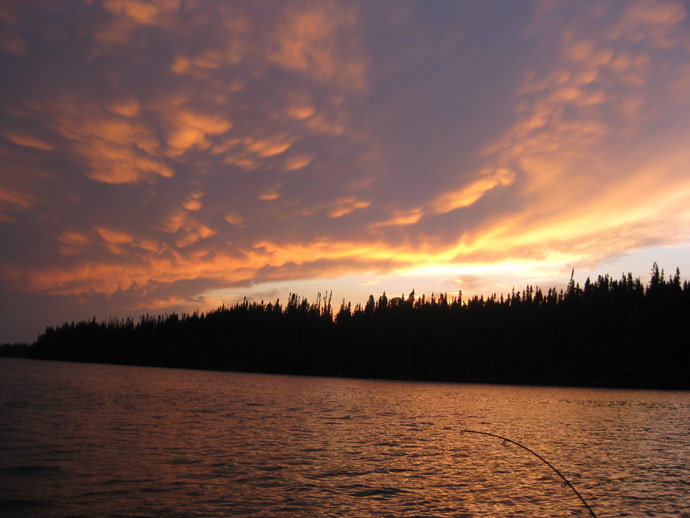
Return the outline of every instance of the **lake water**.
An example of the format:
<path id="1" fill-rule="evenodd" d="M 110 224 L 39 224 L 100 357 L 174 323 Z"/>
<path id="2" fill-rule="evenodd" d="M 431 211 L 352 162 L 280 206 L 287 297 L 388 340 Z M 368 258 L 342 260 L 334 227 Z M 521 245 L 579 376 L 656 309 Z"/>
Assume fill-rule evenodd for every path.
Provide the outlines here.
<path id="1" fill-rule="evenodd" d="M 576 496 L 543 463 L 520 448 L 489 437 L 459 433 L 464 428 L 504 435 L 525 445 L 545 457 L 572 482 L 600 518 L 616 516 L 661 516 L 690 517 L 690 392 L 635 391 L 421 383 L 279 376 L 5 359 L 0 359 L 0 516 L 108 516 L 342 516 L 535 517 L 590 516 Z"/>

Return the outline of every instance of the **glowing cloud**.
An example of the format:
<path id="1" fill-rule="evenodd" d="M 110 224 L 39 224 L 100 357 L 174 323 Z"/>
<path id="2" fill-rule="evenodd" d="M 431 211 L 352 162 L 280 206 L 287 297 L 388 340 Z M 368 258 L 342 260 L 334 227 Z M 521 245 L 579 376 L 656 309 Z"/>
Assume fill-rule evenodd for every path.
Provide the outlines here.
<path id="1" fill-rule="evenodd" d="M 52 146 L 33 136 L 19 133 L 14 133 L 6 132 L 4 135 L 6 139 L 15 144 L 20 146 L 32 148 L 44 151 L 50 151 L 54 149 Z"/>
<path id="2" fill-rule="evenodd" d="M 364 200 L 358 200 L 353 197 L 337 200 L 329 212 L 329 216 L 332 218 L 339 218 L 349 214 L 359 209 L 363 209 L 369 207 L 372 201 Z"/>
<path id="3" fill-rule="evenodd" d="M 244 221 L 244 218 L 240 216 L 230 213 L 224 216 L 225 220 L 232 225 L 242 225 Z"/>
<path id="4" fill-rule="evenodd" d="M 210 147 L 211 143 L 207 140 L 207 136 L 214 135 L 220 135 L 226 133 L 232 126 L 231 122 L 220 117 L 201 114 L 186 110 L 178 112 L 171 120 L 168 137 L 166 141 L 167 145 L 171 148 L 168 152 L 168 156 L 177 157 L 183 154 L 188 150 L 194 147 L 205 149 Z"/>
<path id="5" fill-rule="evenodd" d="M 269 201 L 279 199 L 280 195 L 277 191 L 273 190 L 269 190 L 260 194 L 257 198 L 259 200 L 265 201 Z"/>
<path id="6" fill-rule="evenodd" d="M 126 244 L 132 242 L 133 240 L 132 236 L 126 233 L 122 232 L 115 231 L 110 229 L 97 227 L 96 230 L 101 237 L 107 242 L 113 244 Z"/>
<path id="7" fill-rule="evenodd" d="M 203 193 L 199 192 L 195 192 L 190 194 L 183 204 L 184 208 L 190 211 L 196 211 L 200 210 L 203 206 L 201 199 L 203 197 Z"/>
<path id="8" fill-rule="evenodd" d="M 293 11 L 286 14 L 285 21 L 276 31 L 273 45 L 276 49 L 268 55 L 269 61 L 287 69 L 298 71 L 320 82 L 333 82 L 342 87 L 357 90 L 366 88 L 365 73 L 367 64 L 360 46 L 360 41 L 351 33 L 350 37 L 339 41 L 333 38 L 334 33 L 356 27 L 358 16 L 356 10 L 341 3 L 327 2 L 315 9 Z"/>
<path id="9" fill-rule="evenodd" d="M 311 163 L 313 158 L 309 156 L 295 156 L 287 159 L 285 163 L 285 167 L 286 171 L 295 171 L 301 169 L 305 167 Z"/>
<path id="10" fill-rule="evenodd" d="M 3 300 L 21 300 L 0 320 L 1 340 L 32 339 L 42 326 L 55 323 L 56 307 L 75 310 L 75 320 L 100 300 L 98 319 L 153 308 L 190 310 L 253 291 L 308 290 L 331 282 L 355 302 L 367 298 L 369 286 L 387 292 L 496 291 L 529 281 L 549 285 L 566 280 L 572 268 L 596 275 L 621 258 L 636 258 L 650 249 L 680 260 L 681 271 L 690 271 L 686 251 L 690 245 L 690 190 L 687 128 L 690 117 L 690 42 L 687 3 L 672 0 L 593 3 L 527 1 L 490 10 L 473 3 L 408 4 L 329 1 L 292 3 L 158 0 L 105 0 L 91 3 L 75 18 L 68 3 L 13 2 L 0 7 L 0 96 L 0 282 Z"/>
<path id="11" fill-rule="evenodd" d="M 506 186 L 511 184 L 515 180 L 515 175 L 512 171 L 502 168 L 491 171 L 483 171 L 478 179 L 456 190 L 444 194 L 440 196 L 434 201 L 433 206 L 437 213 L 446 213 L 460 208 L 467 207 L 475 203 L 489 191 L 499 186 Z"/>
<path id="12" fill-rule="evenodd" d="M 383 221 L 370 224 L 370 228 L 376 228 L 392 226 L 403 226 L 414 225 L 422 218 L 424 213 L 422 208 L 415 208 L 407 210 L 392 210 L 390 219 Z"/>
<path id="13" fill-rule="evenodd" d="M 284 135 L 260 139 L 250 138 L 246 138 L 243 143 L 247 150 L 263 158 L 271 157 L 283 153 L 292 146 L 292 139 Z"/>

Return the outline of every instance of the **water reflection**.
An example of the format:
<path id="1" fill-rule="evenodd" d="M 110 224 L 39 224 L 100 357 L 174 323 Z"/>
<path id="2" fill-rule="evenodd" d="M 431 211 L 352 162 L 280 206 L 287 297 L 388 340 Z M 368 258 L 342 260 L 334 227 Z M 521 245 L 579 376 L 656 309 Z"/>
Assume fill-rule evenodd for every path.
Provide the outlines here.
<path id="1" fill-rule="evenodd" d="M 290 377 L 11 360 L 1 360 L 0 403 L 4 418 L 0 422 L 0 513 L 9 516 L 124 516 L 155 515 L 178 516 L 588 516 L 585 508 L 548 468 L 516 447 L 459 435 L 461 428 L 490 431 L 517 440 L 542 454 L 570 479 L 599 516 L 679 516 L 688 511 L 690 393 L 482 386 Z"/>

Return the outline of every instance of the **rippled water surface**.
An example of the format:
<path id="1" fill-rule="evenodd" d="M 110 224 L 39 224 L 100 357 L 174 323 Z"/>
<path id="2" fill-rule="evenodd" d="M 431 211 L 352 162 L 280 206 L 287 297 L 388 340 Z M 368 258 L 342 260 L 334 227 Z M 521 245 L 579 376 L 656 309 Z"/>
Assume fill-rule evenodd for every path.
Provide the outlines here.
<path id="1" fill-rule="evenodd" d="M 590 516 L 575 495 L 544 465 L 522 449 L 489 437 L 459 433 L 464 427 L 506 436 L 536 450 L 569 478 L 599 516 L 690 516 L 690 393 L 441 384 L 278 376 L 0 359 L 0 516 L 355 516 L 518 516 Z"/>

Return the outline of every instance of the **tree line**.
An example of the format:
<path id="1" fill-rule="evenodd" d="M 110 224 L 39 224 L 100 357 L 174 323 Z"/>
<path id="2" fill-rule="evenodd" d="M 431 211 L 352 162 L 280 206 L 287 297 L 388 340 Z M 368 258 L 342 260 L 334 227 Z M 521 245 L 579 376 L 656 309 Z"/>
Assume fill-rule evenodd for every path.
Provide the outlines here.
<path id="1" fill-rule="evenodd" d="M 90 320 L 47 328 L 32 345 L 3 345 L 0 355 L 56 360 L 275 373 L 419 380 L 580 386 L 690 389 L 690 347 L 686 341 L 690 310 L 690 283 L 681 281 L 679 270 L 667 278 L 655 263 L 646 285 L 629 273 L 616 280 L 606 275 L 580 285 L 571 279 L 567 287 L 561 291 L 530 286 L 507 295 L 475 296 L 464 301 L 462 294 L 415 297 L 414 291 L 405 297 L 370 296 L 364 305 L 341 304 L 336 312 L 329 293 L 313 302 L 292 293 L 287 302 L 242 302 L 205 313 L 145 315 L 137 319 Z"/>

